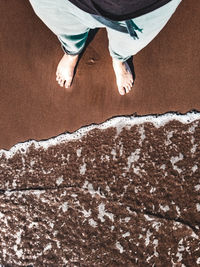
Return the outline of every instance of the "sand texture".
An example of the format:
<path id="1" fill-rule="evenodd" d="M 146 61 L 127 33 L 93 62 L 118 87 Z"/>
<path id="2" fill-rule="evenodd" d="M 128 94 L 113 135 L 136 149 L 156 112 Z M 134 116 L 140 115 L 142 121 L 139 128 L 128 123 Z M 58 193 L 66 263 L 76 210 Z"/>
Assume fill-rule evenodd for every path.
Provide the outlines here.
<path id="1" fill-rule="evenodd" d="M 43 141 L 38 143 L 29 141 L 12 148 L 14 152 L 1 151 L 0 178 L 1 183 L 0 206 L 0 235 L 1 239 L 0 248 L 0 255 L 1 263 L 13 266 L 170 266 L 198 266 L 200 262 L 200 200 L 199 196 L 200 188 L 200 113 L 193 113 L 193 119 L 190 114 L 178 115 L 176 121 L 171 113 L 164 116 L 146 118 L 145 122 L 140 121 L 133 117 L 129 118 L 116 118 L 105 123 L 105 127 L 94 126 L 90 128 L 83 128 L 73 135 L 65 134 L 60 138 Z"/>

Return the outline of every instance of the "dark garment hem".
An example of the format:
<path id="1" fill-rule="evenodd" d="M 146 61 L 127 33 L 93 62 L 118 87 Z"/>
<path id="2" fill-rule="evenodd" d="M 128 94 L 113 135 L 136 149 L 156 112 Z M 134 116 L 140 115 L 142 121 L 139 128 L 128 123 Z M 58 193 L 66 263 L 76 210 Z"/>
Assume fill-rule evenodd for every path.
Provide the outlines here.
<path id="1" fill-rule="evenodd" d="M 137 17 L 141 16 L 163 6 L 173 0 L 159 0 L 155 1 L 155 3 L 148 6 L 147 4 L 142 8 L 138 10 L 128 10 L 123 14 L 117 14 L 117 11 L 115 10 L 111 10 L 108 12 L 102 9 L 103 5 L 101 3 L 101 7 L 94 2 L 96 1 L 87 0 L 87 2 L 82 0 L 67 0 L 69 1 L 73 4 L 77 6 L 77 7 L 90 14 L 97 15 L 101 16 L 114 21 L 122 21 L 136 18 Z"/>

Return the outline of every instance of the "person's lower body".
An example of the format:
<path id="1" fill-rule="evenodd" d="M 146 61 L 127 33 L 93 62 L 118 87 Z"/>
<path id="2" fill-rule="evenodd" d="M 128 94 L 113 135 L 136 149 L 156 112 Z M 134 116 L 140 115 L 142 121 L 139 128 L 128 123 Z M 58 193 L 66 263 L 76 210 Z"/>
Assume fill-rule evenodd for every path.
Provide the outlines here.
<path id="1" fill-rule="evenodd" d="M 155 38 L 157 34 L 161 31 L 177 8 L 181 1 L 182 0 L 173 0 L 160 8 L 134 19 L 134 23 L 138 25 L 140 29 L 143 28 L 143 32 L 137 32 L 139 39 L 134 39 L 127 33 L 120 32 L 107 27 L 102 24 L 93 18 L 89 13 L 85 12 L 66 0 L 29 0 L 35 12 L 44 23 L 55 33 L 59 40 L 62 48 L 66 55 L 76 56 L 80 54 L 85 45 L 88 35 L 90 29 L 106 27 L 109 43 L 109 52 L 115 63 L 115 67 L 120 63 L 124 70 L 120 74 L 120 66 L 118 68 L 114 68 L 118 85 L 118 90 L 120 86 L 121 88 L 118 92 L 123 91 L 124 80 L 127 80 L 131 81 L 130 74 L 125 75 L 125 67 L 122 63 L 124 63 L 132 56 L 136 54 Z M 131 84 L 128 81 L 127 86 L 127 91 L 130 91 Z M 120 20 L 119 24 L 125 26 L 125 22 Z M 119 78 L 120 75 L 125 77 Z"/>
<path id="2" fill-rule="evenodd" d="M 162 30 L 169 20 L 182 0 L 173 0 L 165 5 L 149 13 L 133 19 L 134 22 L 138 27 L 144 30 L 141 32 L 137 31 L 137 36 L 138 34 L 139 39 L 134 39 L 128 34 L 124 33 L 108 28 L 107 29 L 108 36 L 109 42 L 109 50 L 111 57 L 116 58 L 124 62 L 132 56 L 135 55 L 150 43 L 158 34 Z M 118 22 L 122 25 L 126 24 L 123 22 Z"/>

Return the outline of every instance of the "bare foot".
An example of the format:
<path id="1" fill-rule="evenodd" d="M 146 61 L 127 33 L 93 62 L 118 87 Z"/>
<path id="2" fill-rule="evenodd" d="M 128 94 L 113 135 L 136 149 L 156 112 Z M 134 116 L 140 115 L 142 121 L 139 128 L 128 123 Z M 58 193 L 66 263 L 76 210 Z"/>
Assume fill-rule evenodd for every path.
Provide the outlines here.
<path id="1" fill-rule="evenodd" d="M 74 69 L 76 65 L 78 59 L 78 55 L 72 55 L 64 54 L 64 55 L 60 61 L 57 67 L 56 76 L 56 80 L 57 80 L 59 85 L 63 87 L 64 84 L 66 88 L 69 88 L 71 85 L 74 74 Z"/>
<path id="2" fill-rule="evenodd" d="M 129 92 L 132 88 L 134 80 L 133 81 L 133 76 L 129 67 L 127 63 L 128 62 L 122 62 L 118 60 L 113 58 L 113 67 L 115 72 L 117 85 L 118 86 L 118 90 L 121 95 L 125 95 L 124 94 Z"/>

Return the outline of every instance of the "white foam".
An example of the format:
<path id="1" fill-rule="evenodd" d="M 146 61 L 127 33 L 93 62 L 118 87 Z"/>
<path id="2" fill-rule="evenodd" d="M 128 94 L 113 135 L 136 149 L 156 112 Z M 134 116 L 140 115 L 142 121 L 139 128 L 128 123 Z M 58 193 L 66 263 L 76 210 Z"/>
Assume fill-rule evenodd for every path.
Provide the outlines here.
<path id="1" fill-rule="evenodd" d="M 142 143 L 146 136 L 145 135 L 144 125 L 143 125 L 139 127 L 139 132 L 141 136 L 140 137 L 139 145 L 142 146 Z"/>
<path id="2" fill-rule="evenodd" d="M 86 170 L 86 163 L 84 162 L 80 167 L 80 174 L 83 175 L 85 174 Z"/>
<path id="3" fill-rule="evenodd" d="M 145 245 L 148 246 L 150 242 L 150 236 L 154 234 L 153 233 L 152 234 L 148 228 L 146 235 L 145 241 Z"/>
<path id="4" fill-rule="evenodd" d="M 153 242 L 154 246 L 155 244 L 154 249 L 154 254 L 150 256 L 145 260 L 149 263 L 149 261 L 152 257 L 156 256 L 157 258 L 159 256 L 158 251 L 157 253 L 156 249 L 158 245 L 158 239 L 154 239 Z M 154 264 L 153 264 L 152 267 L 156 265 Z"/>
<path id="5" fill-rule="evenodd" d="M 180 161 L 184 158 L 182 153 L 179 153 L 179 155 L 175 157 L 172 156 L 170 160 L 172 164 L 174 170 L 178 171 L 179 174 L 183 171 L 175 165 L 178 161 Z"/>
<path id="6" fill-rule="evenodd" d="M 178 214 L 179 217 L 181 213 L 180 212 L 180 208 L 177 206 L 176 205 L 176 210 Z"/>
<path id="7" fill-rule="evenodd" d="M 90 220 L 89 218 L 89 223 L 92 227 L 96 228 L 97 226 L 97 222 L 91 218 Z"/>
<path id="8" fill-rule="evenodd" d="M 156 187 L 151 187 L 150 192 L 151 193 L 155 192 L 156 191 Z"/>
<path id="9" fill-rule="evenodd" d="M 81 156 L 82 148 L 81 148 L 77 149 L 76 153 L 77 151 L 77 156 L 80 157 Z"/>
<path id="10" fill-rule="evenodd" d="M 38 222 L 31 222 L 28 226 L 28 228 L 32 228 L 34 226 L 38 226 Z"/>
<path id="11" fill-rule="evenodd" d="M 166 212 L 169 210 L 169 206 L 168 205 L 162 206 L 164 205 L 159 204 L 160 209 Z"/>
<path id="12" fill-rule="evenodd" d="M 44 248 L 44 252 L 51 249 L 52 247 L 51 243 L 50 243 Z"/>
<path id="13" fill-rule="evenodd" d="M 116 154 L 116 149 L 112 149 L 111 151 L 111 155 L 113 155 L 113 160 L 114 160 L 118 159 L 116 158 L 117 152 Z"/>
<path id="14" fill-rule="evenodd" d="M 126 223 L 130 221 L 131 218 L 129 217 L 125 217 L 124 220 Z"/>
<path id="15" fill-rule="evenodd" d="M 116 244 L 116 248 L 120 251 L 118 252 L 123 253 L 124 250 L 121 244 L 117 241 Z"/>
<path id="16" fill-rule="evenodd" d="M 66 202 L 64 202 L 61 206 L 63 212 L 66 212 L 68 209 L 68 203 Z"/>
<path id="17" fill-rule="evenodd" d="M 98 212 L 99 210 L 98 218 L 102 221 L 100 222 L 104 222 L 105 221 L 104 216 L 107 216 L 113 223 L 114 219 L 114 215 L 111 213 L 106 211 L 105 208 L 105 204 L 101 203 L 98 207 Z"/>
<path id="18" fill-rule="evenodd" d="M 195 153 L 197 148 L 197 144 L 194 144 L 190 150 L 192 154 L 193 153 L 194 154 Z"/>
<path id="19" fill-rule="evenodd" d="M 188 130 L 190 133 L 194 133 L 196 128 L 198 125 L 198 121 L 192 125 Z"/>
<path id="20" fill-rule="evenodd" d="M 114 230 L 115 226 L 112 225 L 110 228 L 112 232 Z"/>
<path id="21" fill-rule="evenodd" d="M 54 224 L 55 223 L 50 222 L 48 224 L 53 230 Z"/>
<path id="22" fill-rule="evenodd" d="M 140 149 L 136 149 L 133 153 L 132 151 L 129 157 L 127 157 L 127 164 L 128 166 L 126 167 L 126 171 L 129 171 L 131 166 L 132 166 L 132 163 L 137 162 L 140 157 Z"/>
<path id="23" fill-rule="evenodd" d="M 196 207 L 197 211 L 200 212 L 200 204 L 198 203 L 197 202 Z"/>
<path id="24" fill-rule="evenodd" d="M 159 231 L 160 225 L 161 227 L 161 222 L 153 222 L 152 227 L 157 231 Z"/>
<path id="25" fill-rule="evenodd" d="M 163 163 L 160 167 L 160 169 L 166 170 L 164 169 L 166 169 L 166 165 L 164 164 Z"/>
<path id="26" fill-rule="evenodd" d="M 16 243 L 19 245 L 21 241 L 21 235 L 23 231 L 21 228 L 16 234 L 17 238 Z"/>
<path id="27" fill-rule="evenodd" d="M 18 250 L 18 246 L 16 245 L 14 245 L 13 248 L 18 258 L 21 258 L 23 254 L 23 250 L 21 249 Z"/>
<path id="28" fill-rule="evenodd" d="M 130 236 L 130 232 L 125 232 L 127 233 L 122 234 L 122 238 L 123 236 L 124 238 Z"/>
<path id="29" fill-rule="evenodd" d="M 119 134 L 122 128 L 127 126 L 130 128 L 131 126 L 138 125 L 145 123 L 151 123 L 157 128 L 163 126 L 170 121 L 175 120 L 179 121 L 182 123 L 187 124 L 200 119 L 200 112 L 196 111 L 191 111 L 183 115 L 181 114 L 171 113 L 171 112 L 160 115 L 138 116 L 131 115 L 129 116 L 121 116 L 110 119 L 100 124 L 92 124 L 88 126 L 85 126 L 72 133 L 64 133 L 56 137 L 45 140 L 38 141 L 32 140 L 23 143 L 19 143 L 15 145 L 9 150 L 3 150 L 5 149 L 0 150 L 0 158 L 4 154 L 6 158 L 11 158 L 18 152 L 22 153 L 27 153 L 28 148 L 32 145 L 37 149 L 41 147 L 45 150 L 49 148 L 47 147 L 53 146 L 82 138 L 85 135 L 90 131 L 94 129 L 99 129 L 103 130 L 111 127 L 115 127 L 117 131 L 117 134 Z"/>
<path id="30" fill-rule="evenodd" d="M 63 178 L 64 177 L 59 177 L 58 179 L 57 177 L 56 183 L 58 186 L 64 181 Z"/>
<path id="31" fill-rule="evenodd" d="M 179 251 L 178 253 L 177 251 L 176 256 L 178 258 L 177 262 L 183 261 L 182 260 L 182 255 Z"/>
<path id="32" fill-rule="evenodd" d="M 192 171 L 195 172 L 198 168 L 197 164 L 196 166 L 195 164 L 192 168 Z"/>
<path id="33" fill-rule="evenodd" d="M 83 210 L 81 212 L 83 213 L 84 217 L 87 217 L 85 218 L 90 217 L 91 213 L 91 209 L 88 210 L 90 211 L 88 211 L 83 208 Z"/>
<path id="34" fill-rule="evenodd" d="M 147 221 L 149 221 L 156 220 L 154 218 L 150 217 L 150 216 L 145 214 L 144 216 Z"/>
<path id="35" fill-rule="evenodd" d="M 195 187 L 195 191 L 199 191 L 200 189 L 200 184 L 195 185 L 197 186 L 193 186 Z"/>
<path id="36" fill-rule="evenodd" d="M 82 188 L 85 189 L 87 189 L 89 193 L 90 193 L 92 197 L 95 197 L 97 195 L 102 196 L 100 197 L 105 198 L 105 195 L 100 192 L 100 187 L 98 187 L 98 190 L 94 190 L 93 185 L 86 180 Z"/>
<path id="37" fill-rule="evenodd" d="M 109 155 L 101 155 L 101 161 L 110 161 L 110 159 Z"/>
<path id="38" fill-rule="evenodd" d="M 169 139 L 171 139 L 172 136 L 173 138 L 173 133 L 175 132 L 171 131 L 168 131 L 167 134 L 167 140 L 165 140 L 165 145 L 169 145 L 173 142 Z"/>

